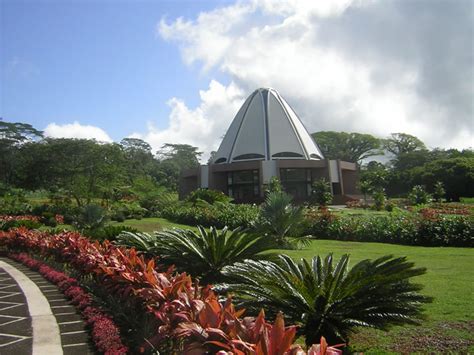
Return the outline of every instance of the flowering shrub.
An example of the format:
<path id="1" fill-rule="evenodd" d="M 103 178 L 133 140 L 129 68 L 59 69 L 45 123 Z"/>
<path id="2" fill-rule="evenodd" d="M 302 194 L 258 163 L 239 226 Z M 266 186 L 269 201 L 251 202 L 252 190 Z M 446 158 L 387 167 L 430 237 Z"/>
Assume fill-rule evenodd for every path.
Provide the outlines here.
<path id="1" fill-rule="evenodd" d="M 410 245 L 474 247 L 474 226 L 471 219 L 466 216 L 448 216 L 442 215 L 431 209 L 422 209 L 420 214 L 412 213 L 393 213 L 389 215 L 372 215 L 362 216 L 336 215 L 328 211 L 317 211 L 311 210 L 306 213 L 308 228 L 306 232 L 322 239 L 329 239 L 389 243 Z"/>
<path id="2" fill-rule="evenodd" d="M 421 211 L 428 209 L 434 210 L 436 213 L 441 214 L 465 215 L 469 215 L 472 213 L 469 208 L 468 205 L 458 204 L 449 204 L 438 203 L 430 205 L 430 208 L 423 208 Z"/>
<path id="3" fill-rule="evenodd" d="M 94 279 L 96 284 L 105 287 L 108 295 L 132 306 L 140 304 L 142 311 L 152 315 L 156 323 L 154 336 L 144 341 L 139 351 L 155 350 L 171 342 L 172 348 L 170 352 L 184 353 L 202 349 L 206 351 L 231 351 L 235 354 L 256 354 L 260 355 L 281 354 L 305 354 L 298 346 L 292 346 L 295 334 L 295 326 L 285 327 L 282 316 L 277 317 L 274 324 L 266 323 L 263 312 L 256 319 L 248 317 L 242 319 L 243 310 L 237 312 L 229 299 L 223 306 L 209 286 L 202 287 L 185 273 L 175 274 L 172 269 L 165 272 L 158 272 L 155 266 L 156 258 L 146 259 L 134 250 L 118 247 L 107 242 L 92 242 L 75 232 L 64 232 L 54 235 L 42 232 L 23 229 L 18 229 L 0 233 L 0 245 L 10 250 L 20 250 L 37 253 L 41 255 L 72 266 L 78 274 Z M 25 254 L 18 254 L 11 256 L 38 270 L 49 280 L 57 284 L 81 311 L 87 323 L 92 326 L 92 337 L 98 349 L 107 354 L 119 354 L 124 353 L 128 350 L 120 341 L 118 329 L 110 318 L 100 310 L 92 306 L 92 299 L 79 285 L 76 280 L 41 263 L 30 258 Z M 314 347 L 310 354 L 325 354 Z"/>
<path id="4" fill-rule="evenodd" d="M 32 221 L 39 222 L 40 218 L 36 216 L 30 215 L 11 216 L 9 215 L 0 215 L 0 221 L 22 221 L 27 220 Z"/>
<path id="5" fill-rule="evenodd" d="M 115 325 L 114 321 L 101 310 L 92 306 L 92 297 L 79 286 L 77 280 L 69 277 L 64 273 L 57 271 L 45 264 L 30 257 L 24 253 L 18 254 L 10 254 L 11 258 L 22 263 L 33 270 L 37 270 L 48 280 L 58 285 L 60 289 L 80 311 L 86 322 L 91 328 L 92 339 L 97 349 L 101 352 L 110 355 L 126 354 L 129 350 L 121 341 L 119 328 Z"/>

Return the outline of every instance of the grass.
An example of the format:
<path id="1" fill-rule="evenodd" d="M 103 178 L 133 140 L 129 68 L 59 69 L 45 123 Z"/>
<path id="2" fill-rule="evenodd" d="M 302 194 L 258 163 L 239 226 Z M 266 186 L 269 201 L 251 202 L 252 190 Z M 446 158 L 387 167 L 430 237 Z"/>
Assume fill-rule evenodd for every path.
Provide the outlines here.
<path id="1" fill-rule="evenodd" d="M 197 227 L 186 225 L 174 223 L 163 218 L 144 218 L 139 220 L 133 219 L 127 220 L 123 222 L 110 222 L 109 225 L 120 225 L 129 226 L 137 229 L 142 232 L 152 233 L 152 232 L 165 229 L 178 228 L 186 229 L 190 229 L 198 231 Z"/>
<path id="2" fill-rule="evenodd" d="M 427 274 L 417 277 L 414 281 L 424 285 L 423 293 L 434 297 L 434 302 L 425 307 L 427 319 L 419 326 L 396 327 L 387 332 L 363 329 L 352 339 L 351 349 L 355 351 L 362 351 L 367 354 L 389 353 L 428 352 L 437 353 L 451 351 L 458 353 L 465 353 L 474 352 L 474 275 L 472 271 L 474 264 L 474 249 L 466 248 L 451 248 L 408 246 L 378 243 L 368 243 L 322 240 L 314 240 L 309 247 L 301 250 L 280 250 L 281 253 L 285 253 L 296 259 L 305 258 L 332 253 L 337 257 L 347 253 L 351 255 L 351 265 L 363 259 L 372 259 L 389 254 L 396 256 L 406 256 L 418 266 L 427 268 Z M 174 227 L 195 229 L 195 227 L 173 223 L 165 219 L 159 218 L 145 218 L 141 220 L 128 220 L 119 224 L 128 225 L 144 232 L 148 232 Z"/>

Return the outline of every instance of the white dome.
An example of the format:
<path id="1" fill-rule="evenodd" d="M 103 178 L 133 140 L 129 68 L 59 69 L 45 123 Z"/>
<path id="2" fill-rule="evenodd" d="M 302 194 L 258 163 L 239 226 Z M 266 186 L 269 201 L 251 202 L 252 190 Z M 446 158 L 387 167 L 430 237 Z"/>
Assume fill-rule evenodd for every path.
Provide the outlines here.
<path id="1" fill-rule="evenodd" d="M 279 94 L 276 90 L 269 88 L 260 88 L 253 92 L 244 103 L 233 120 L 212 162 L 216 164 L 253 160 L 299 159 L 302 160 L 319 160 L 324 158 L 319 148 L 291 107 Z"/>

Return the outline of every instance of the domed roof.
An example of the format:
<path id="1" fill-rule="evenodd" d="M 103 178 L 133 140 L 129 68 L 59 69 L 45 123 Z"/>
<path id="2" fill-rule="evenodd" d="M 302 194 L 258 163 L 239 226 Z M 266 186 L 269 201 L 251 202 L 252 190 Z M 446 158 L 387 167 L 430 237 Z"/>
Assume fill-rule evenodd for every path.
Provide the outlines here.
<path id="1" fill-rule="evenodd" d="M 229 163 L 240 161 L 259 160 L 293 159 L 310 160 L 319 160 L 324 158 L 320 150 L 296 114 L 286 101 L 282 98 L 276 90 L 269 88 L 261 88 L 254 91 L 247 99 L 239 110 L 226 133 L 213 161 L 214 164 Z"/>

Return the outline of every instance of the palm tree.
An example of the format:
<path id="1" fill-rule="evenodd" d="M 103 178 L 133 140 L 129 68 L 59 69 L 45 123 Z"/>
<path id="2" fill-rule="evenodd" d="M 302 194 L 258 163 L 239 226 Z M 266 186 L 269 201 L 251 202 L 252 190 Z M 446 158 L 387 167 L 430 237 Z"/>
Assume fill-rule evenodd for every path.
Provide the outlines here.
<path id="1" fill-rule="evenodd" d="M 213 283 L 223 281 L 222 268 L 247 259 L 255 260 L 275 258 L 274 254 L 266 252 L 277 247 L 272 239 L 264 235 L 255 235 L 238 228 L 232 231 L 225 228 L 219 231 L 213 227 L 208 230 L 198 225 L 198 233 L 191 230 L 176 229 L 157 232 L 152 236 L 142 233 L 127 233 L 128 242 L 122 236 L 118 238 L 121 245 L 138 246 L 145 246 L 139 250 L 159 256 L 161 262 L 168 265 L 175 265 L 178 271 L 186 272 L 195 277 L 199 277 L 202 284 Z"/>
<path id="2" fill-rule="evenodd" d="M 270 261 L 248 261 L 224 267 L 223 274 L 233 278 L 232 282 L 222 287 L 235 293 L 247 310 L 256 313 L 263 307 L 273 316 L 281 310 L 290 321 L 301 326 L 299 332 L 306 337 L 307 346 L 317 342 L 322 335 L 331 343 L 347 342 L 349 336 L 357 326 L 385 329 L 391 325 L 416 324 L 421 316 L 421 305 L 426 302 L 430 302 L 431 298 L 418 294 L 422 286 L 408 282 L 410 278 L 426 273 L 424 268 L 414 268 L 414 264 L 403 258 L 396 258 L 385 256 L 375 260 L 363 260 L 349 270 L 349 255 L 343 255 L 335 265 L 331 253 L 324 260 L 318 256 L 313 258 L 311 262 L 302 259 L 298 264 L 286 255 L 281 255 L 278 263 Z"/>

